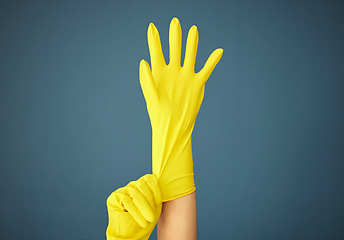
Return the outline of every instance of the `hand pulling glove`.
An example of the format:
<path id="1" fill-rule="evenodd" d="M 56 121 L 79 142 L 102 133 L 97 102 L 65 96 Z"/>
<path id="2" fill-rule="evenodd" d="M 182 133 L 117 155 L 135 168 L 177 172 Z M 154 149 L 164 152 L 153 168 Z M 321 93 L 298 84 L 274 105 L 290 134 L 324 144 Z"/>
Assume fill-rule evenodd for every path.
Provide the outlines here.
<path id="1" fill-rule="evenodd" d="M 169 41 L 170 63 L 166 65 L 161 46 L 160 37 L 157 29 L 152 22 L 149 26 L 147 34 L 151 61 L 152 71 L 147 63 L 143 58 L 140 63 L 140 83 L 145 98 L 152 129 L 152 173 L 158 177 L 163 202 L 172 200 L 188 194 L 195 190 L 191 138 L 196 118 L 204 96 L 205 83 L 221 58 L 223 53 L 223 49 L 219 48 L 212 53 L 206 62 L 202 70 L 197 73 L 194 72 L 198 43 L 198 31 L 195 25 L 190 28 L 187 39 L 184 63 L 181 68 L 181 53 L 182 33 L 180 24 L 178 18 L 173 18 L 170 24 L 169 33 Z"/>
<path id="2" fill-rule="evenodd" d="M 107 199 L 107 203 L 109 223 L 106 232 L 107 240 L 120 240 L 124 239 L 129 240 L 144 240 L 148 239 L 154 228 L 160 216 L 162 207 L 161 196 L 157 178 L 153 175 L 147 174 L 136 181 L 132 181 L 126 186 L 118 189 L 111 194 Z"/>

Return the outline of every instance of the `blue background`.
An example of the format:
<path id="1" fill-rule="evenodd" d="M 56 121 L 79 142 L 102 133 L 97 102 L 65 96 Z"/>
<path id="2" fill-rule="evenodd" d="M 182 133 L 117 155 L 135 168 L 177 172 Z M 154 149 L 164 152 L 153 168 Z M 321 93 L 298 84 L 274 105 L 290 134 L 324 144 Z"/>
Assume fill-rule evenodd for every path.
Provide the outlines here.
<path id="1" fill-rule="evenodd" d="M 344 239 L 344 106 L 344 20 L 342 1 L 212 1 L 0 1 L 0 198 L 1 210 L 0 239 L 69 239 L 104 240 L 107 223 L 106 199 L 112 191 L 151 171 L 151 129 L 138 77 L 139 61 L 143 58 L 150 61 L 146 35 L 148 24 L 153 21 L 160 33 L 166 59 L 168 55 L 168 29 L 171 19 L 176 16 L 181 22 L 183 33 L 183 55 L 188 31 L 193 24 L 197 25 L 200 34 L 196 70 L 199 71 L 212 51 L 219 47 L 224 48 L 224 55 L 207 82 L 204 100 L 196 122 L 193 137 L 194 164 L 198 210 L 198 239 Z"/>

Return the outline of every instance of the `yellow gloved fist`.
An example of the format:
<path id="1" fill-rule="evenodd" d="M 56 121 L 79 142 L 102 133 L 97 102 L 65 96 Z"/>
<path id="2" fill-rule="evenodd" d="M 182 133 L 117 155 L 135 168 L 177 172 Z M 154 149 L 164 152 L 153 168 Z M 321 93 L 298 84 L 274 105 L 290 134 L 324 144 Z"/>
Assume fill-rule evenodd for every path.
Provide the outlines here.
<path id="1" fill-rule="evenodd" d="M 118 189 L 111 194 L 107 199 L 107 203 L 109 223 L 106 232 L 107 240 L 120 240 L 124 239 L 129 240 L 144 240 L 148 239 L 154 228 L 160 216 L 162 207 L 161 196 L 157 178 L 153 175 L 147 174 L 136 181 L 132 181 L 126 186 Z"/>
<path id="2" fill-rule="evenodd" d="M 190 28 L 187 39 L 184 63 L 181 68 L 181 54 L 182 32 L 178 18 L 173 18 L 170 24 L 169 35 L 169 41 L 170 63 L 166 65 L 161 46 L 160 37 L 157 29 L 152 22 L 149 26 L 147 34 L 151 61 L 152 71 L 148 63 L 142 59 L 140 63 L 140 83 L 146 102 L 152 129 L 152 173 L 158 177 L 163 201 L 169 201 L 188 194 L 195 190 L 191 141 L 191 137 L 197 115 L 201 105 L 204 95 L 205 83 L 223 54 L 223 49 L 219 48 L 212 53 L 206 62 L 202 70 L 197 73 L 194 72 L 198 43 L 198 31 L 195 25 Z"/>

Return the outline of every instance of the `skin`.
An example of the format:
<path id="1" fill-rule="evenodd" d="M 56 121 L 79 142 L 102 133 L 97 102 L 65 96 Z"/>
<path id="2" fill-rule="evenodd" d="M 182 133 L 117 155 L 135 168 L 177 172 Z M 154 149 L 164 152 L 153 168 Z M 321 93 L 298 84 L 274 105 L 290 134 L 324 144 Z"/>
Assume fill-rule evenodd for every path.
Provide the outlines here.
<path id="1" fill-rule="evenodd" d="M 161 215 L 157 227 L 157 235 L 159 240 L 197 240 L 197 226 L 196 203 L 196 196 L 195 192 L 187 195 L 168 202 L 163 203 Z"/>

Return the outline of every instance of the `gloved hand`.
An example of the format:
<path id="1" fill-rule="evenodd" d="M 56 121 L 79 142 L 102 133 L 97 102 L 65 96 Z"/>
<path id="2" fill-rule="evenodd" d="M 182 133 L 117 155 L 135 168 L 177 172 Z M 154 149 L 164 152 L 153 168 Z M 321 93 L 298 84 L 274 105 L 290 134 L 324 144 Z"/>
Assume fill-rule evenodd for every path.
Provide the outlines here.
<path id="1" fill-rule="evenodd" d="M 106 232 L 107 240 L 119 240 L 123 239 L 130 240 L 144 240 L 148 239 L 154 228 L 160 216 L 162 206 L 160 190 L 156 176 L 148 174 L 135 181 L 130 182 L 127 186 L 120 188 L 115 191 L 107 198 L 107 203 L 109 223 Z"/>
<path id="2" fill-rule="evenodd" d="M 173 18 L 170 24 L 169 37 L 170 63 L 166 65 L 162 51 L 160 39 L 158 31 L 154 24 L 150 23 L 147 33 L 152 69 L 151 71 L 149 65 L 143 58 L 140 63 L 140 83 L 146 102 L 152 128 L 152 171 L 159 179 L 159 183 L 163 202 L 175 199 L 188 194 L 195 190 L 191 141 L 191 137 L 197 115 L 201 105 L 204 95 L 205 83 L 223 54 L 223 49 L 219 48 L 212 53 L 206 62 L 202 70 L 195 74 L 194 70 L 198 43 L 198 32 L 196 26 L 192 26 L 189 31 L 187 41 L 183 67 L 181 67 L 181 53 L 182 33 L 180 24 L 178 18 Z"/>

